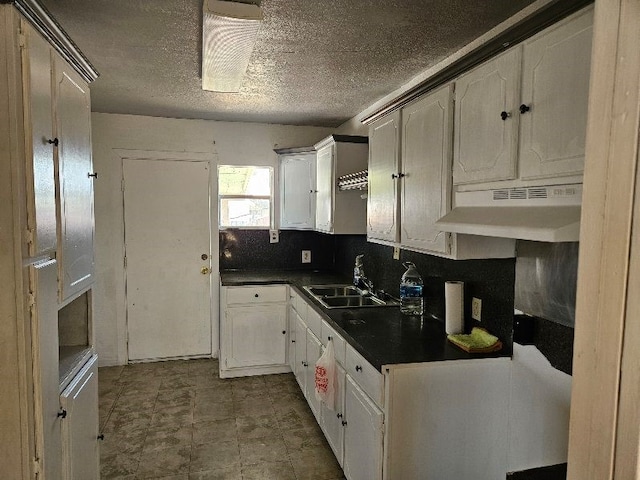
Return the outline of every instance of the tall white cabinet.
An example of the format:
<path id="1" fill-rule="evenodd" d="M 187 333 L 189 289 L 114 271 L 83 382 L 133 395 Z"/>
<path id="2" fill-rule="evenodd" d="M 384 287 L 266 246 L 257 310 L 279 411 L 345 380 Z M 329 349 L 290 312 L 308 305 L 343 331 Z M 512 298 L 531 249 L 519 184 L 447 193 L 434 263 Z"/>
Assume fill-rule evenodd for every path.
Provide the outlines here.
<path id="1" fill-rule="evenodd" d="M 54 64 L 55 86 L 55 109 L 56 113 L 55 132 L 58 143 L 57 147 L 60 200 L 59 219 L 62 254 L 60 266 L 61 280 L 61 300 L 66 300 L 83 290 L 94 281 L 93 228 L 93 182 L 96 174 L 92 168 L 90 117 L 90 100 L 88 84 L 62 59 L 56 55 Z"/>
<path id="2" fill-rule="evenodd" d="M 4 278 L 0 306 L 2 348 L 0 355 L 0 375 L 3 379 L 0 407 L 3 412 L 0 444 L 3 454 L 3 476 L 14 479 L 99 479 L 98 456 L 97 372 L 91 321 L 93 273 L 93 176 L 91 157 L 89 84 L 98 74 L 53 19 L 32 0 L 16 0 L 0 5 L 0 63 L 4 66 L 0 82 L 0 193 L 0 259 L 0 275 Z M 83 381 L 82 372 L 91 363 L 93 370 L 91 381 Z M 71 384 L 75 385 L 69 404 L 62 393 Z"/>

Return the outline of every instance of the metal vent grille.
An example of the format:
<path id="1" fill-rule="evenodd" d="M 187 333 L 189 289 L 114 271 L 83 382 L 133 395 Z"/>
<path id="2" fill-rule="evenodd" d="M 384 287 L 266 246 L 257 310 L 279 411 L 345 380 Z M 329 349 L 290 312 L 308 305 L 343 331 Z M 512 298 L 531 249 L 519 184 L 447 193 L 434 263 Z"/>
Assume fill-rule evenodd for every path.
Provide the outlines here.
<path id="1" fill-rule="evenodd" d="M 528 198 L 533 199 L 544 199 L 548 198 L 547 189 L 543 187 L 539 188 L 529 188 L 528 191 Z"/>
<path id="2" fill-rule="evenodd" d="M 493 193 L 493 200 L 508 200 L 509 196 L 509 192 L 505 189 L 500 189 L 502 190 L 494 190 Z"/>
<path id="3" fill-rule="evenodd" d="M 509 192 L 509 198 L 512 199 L 523 200 L 527 198 L 527 190 L 525 189 L 511 189 Z"/>

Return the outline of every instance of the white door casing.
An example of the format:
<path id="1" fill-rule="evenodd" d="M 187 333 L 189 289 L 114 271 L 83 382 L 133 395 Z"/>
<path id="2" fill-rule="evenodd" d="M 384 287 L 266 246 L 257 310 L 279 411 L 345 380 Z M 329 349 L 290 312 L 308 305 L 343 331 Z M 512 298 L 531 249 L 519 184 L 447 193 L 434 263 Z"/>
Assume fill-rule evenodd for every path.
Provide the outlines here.
<path id="1" fill-rule="evenodd" d="M 212 355 L 211 286 L 211 265 L 210 162 L 163 159 L 150 151 L 147 158 L 123 158 L 123 169 L 126 293 L 128 343 L 128 359 L 133 361 L 166 358 Z"/>

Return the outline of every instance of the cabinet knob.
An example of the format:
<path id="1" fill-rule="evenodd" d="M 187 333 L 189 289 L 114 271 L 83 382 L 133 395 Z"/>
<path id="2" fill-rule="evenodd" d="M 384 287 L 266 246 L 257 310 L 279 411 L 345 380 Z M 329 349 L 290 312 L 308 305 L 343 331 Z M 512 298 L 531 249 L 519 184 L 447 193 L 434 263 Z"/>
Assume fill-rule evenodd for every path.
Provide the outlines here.
<path id="1" fill-rule="evenodd" d="M 287 333 L 286 332 L 284 329 L 282 332 L 283 335 Z"/>
<path id="2" fill-rule="evenodd" d="M 98 178 L 98 174 L 97 172 L 91 173 L 90 172 L 86 175 L 88 175 L 88 178 L 92 178 L 96 179 Z"/>
<path id="3" fill-rule="evenodd" d="M 327 339 L 328 341 L 332 341 L 333 339 L 333 337 L 332 336 L 328 336 Z"/>
<path id="4" fill-rule="evenodd" d="M 523 114 L 531 110 L 530 106 L 529 106 L 525 104 L 521 104 L 519 108 L 520 113 Z"/>
<path id="5" fill-rule="evenodd" d="M 53 138 L 55 139 L 48 139 L 47 142 L 49 144 L 51 144 L 56 147 L 59 145 L 59 139 L 57 138 Z"/>
<path id="6" fill-rule="evenodd" d="M 391 177 L 393 179 L 401 178 L 405 176 L 405 174 L 400 172 L 401 173 L 396 174 L 392 174 Z"/>
<path id="7" fill-rule="evenodd" d="M 360 371 L 360 372 L 362 371 L 362 367 L 358 365 L 356 365 L 355 369 L 356 371 Z"/>
<path id="8" fill-rule="evenodd" d="M 344 416 L 340 413 L 337 413 L 337 418 L 341 418 Z"/>
<path id="9" fill-rule="evenodd" d="M 291 343 L 296 343 L 296 341 L 295 340 L 291 340 Z"/>
<path id="10" fill-rule="evenodd" d="M 343 426 L 347 426 L 347 422 L 344 420 L 343 419 L 341 423 L 342 425 Z"/>
<path id="11" fill-rule="evenodd" d="M 506 121 L 507 118 L 511 117 L 511 113 L 510 112 L 502 111 L 500 115 L 502 120 L 505 121 Z"/>
<path id="12" fill-rule="evenodd" d="M 67 414 L 67 411 L 65 409 L 61 409 L 56 416 L 63 419 L 66 418 Z"/>
<path id="13" fill-rule="evenodd" d="M 99 434 L 97 437 L 98 440 L 104 440 L 105 437 L 104 434 Z"/>
<path id="14" fill-rule="evenodd" d="M 257 293 L 253 296 L 256 298 L 260 297 L 259 296 L 259 294 Z"/>

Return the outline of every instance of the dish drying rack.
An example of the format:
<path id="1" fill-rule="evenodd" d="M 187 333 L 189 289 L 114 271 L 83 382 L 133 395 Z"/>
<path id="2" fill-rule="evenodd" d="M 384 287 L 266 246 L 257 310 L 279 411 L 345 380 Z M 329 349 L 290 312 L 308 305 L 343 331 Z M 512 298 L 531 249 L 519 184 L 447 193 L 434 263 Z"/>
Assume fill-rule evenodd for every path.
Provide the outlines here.
<path id="1" fill-rule="evenodd" d="M 366 190 L 368 185 L 368 173 L 367 169 L 362 171 L 356 172 L 348 174 L 338 177 L 338 186 L 339 190 Z"/>

